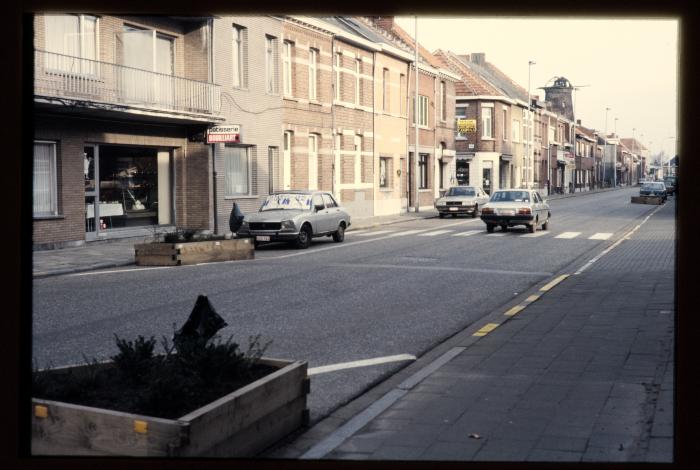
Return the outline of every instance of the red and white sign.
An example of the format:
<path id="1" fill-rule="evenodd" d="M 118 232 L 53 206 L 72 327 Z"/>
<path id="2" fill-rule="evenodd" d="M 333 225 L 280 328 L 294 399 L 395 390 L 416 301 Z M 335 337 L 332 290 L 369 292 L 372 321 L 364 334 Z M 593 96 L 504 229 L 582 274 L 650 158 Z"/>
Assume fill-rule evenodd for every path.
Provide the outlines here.
<path id="1" fill-rule="evenodd" d="M 207 129 L 207 143 L 240 143 L 240 125 L 227 125 L 225 126 L 218 126 Z"/>

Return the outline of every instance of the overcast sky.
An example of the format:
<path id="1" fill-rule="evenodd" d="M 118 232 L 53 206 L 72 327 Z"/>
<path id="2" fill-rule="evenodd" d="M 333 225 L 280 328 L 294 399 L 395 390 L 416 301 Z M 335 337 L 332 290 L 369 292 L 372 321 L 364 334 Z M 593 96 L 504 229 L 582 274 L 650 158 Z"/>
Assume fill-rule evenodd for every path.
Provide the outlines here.
<path id="1" fill-rule="evenodd" d="M 678 39 L 678 24 L 677 20 L 603 19 L 548 19 L 427 17 L 418 16 L 418 41 L 429 50 L 447 49 L 460 54 L 484 52 L 486 59 L 526 89 L 528 85 L 528 60 L 537 62 L 531 67 L 530 88 L 532 94 L 544 99 L 544 90 L 537 90 L 556 76 L 564 76 L 574 85 L 590 85 L 576 91 L 575 114 L 584 126 L 603 131 L 606 125 L 606 107 L 612 108 L 607 114 L 607 130 L 625 137 L 636 137 L 654 153 L 664 150 L 668 156 L 675 155 L 676 138 Z M 410 36 L 414 34 L 414 17 L 397 17 L 397 22 Z"/>

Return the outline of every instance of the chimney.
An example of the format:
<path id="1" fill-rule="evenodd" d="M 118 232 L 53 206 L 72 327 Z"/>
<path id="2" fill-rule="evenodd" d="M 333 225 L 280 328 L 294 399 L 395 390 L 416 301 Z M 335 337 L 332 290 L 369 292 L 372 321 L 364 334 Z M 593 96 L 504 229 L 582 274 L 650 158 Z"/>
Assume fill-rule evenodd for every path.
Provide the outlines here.
<path id="1" fill-rule="evenodd" d="M 485 53 L 472 53 L 471 56 L 471 62 L 475 63 L 476 64 L 483 65 L 485 61 Z"/>
<path id="2" fill-rule="evenodd" d="M 375 24 L 379 27 L 385 30 L 391 30 L 394 25 L 394 16 L 373 16 L 369 17 L 375 22 Z"/>

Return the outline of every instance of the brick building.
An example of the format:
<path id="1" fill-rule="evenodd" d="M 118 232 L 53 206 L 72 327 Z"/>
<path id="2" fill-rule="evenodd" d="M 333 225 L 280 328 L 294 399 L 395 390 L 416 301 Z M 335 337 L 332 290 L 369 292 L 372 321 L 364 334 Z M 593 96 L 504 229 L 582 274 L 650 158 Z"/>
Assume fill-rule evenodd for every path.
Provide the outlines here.
<path id="1" fill-rule="evenodd" d="M 408 113 L 410 117 L 408 133 L 408 152 L 407 171 L 402 173 L 402 187 L 408 188 L 408 207 L 419 210 L 433 207 L 435 199 L 452 184 L 456 184 L 456 154 L 454 144 L 455 127 L 454 110 L 455 86 L 460 77 L 447 69 L 428 51 L 418 43 L 418 113 L 415 112 L 416 65 L 412 64 L 408 72 Z M 405 52 L 414 53 L 415 49 L 414 39 L 389 17 L 367 17 L 361 18 L 365 23 Z M 417 119 L 418 148 L 416 153 L 416 121 Z M 413 159 L 417 152 L 418 160 Z"/>
<path id="2" fill-rule="evenodd" d="M 34 16 L 34 65 L 33 241 L 35 249 L 77 245 L 93 240 L 127 236 L 144 236 L 176 225 L 197 228 L 212 228 L 214 216 L 214 198 L 211 188 L 212 160 L 208 146 L 198 137 L 208 126 L 224 121 L 220 114 L 220 87 L 214 84 L 211 63 L 211 20 L 201 18 L 141 17 L 82 14 L 43 14 Z"/>

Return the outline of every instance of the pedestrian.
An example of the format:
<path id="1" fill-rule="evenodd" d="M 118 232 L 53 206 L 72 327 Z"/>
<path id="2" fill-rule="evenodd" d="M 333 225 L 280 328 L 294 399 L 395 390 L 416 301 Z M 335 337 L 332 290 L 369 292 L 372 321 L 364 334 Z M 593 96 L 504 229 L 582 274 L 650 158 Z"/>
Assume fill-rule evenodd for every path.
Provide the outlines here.
<path id="1" fill-rule="evenodd" d="M 574 191 L 573 187 L 573 183 L 571 182 L 569 182 L 569 193 L 573 193 Z"/>

